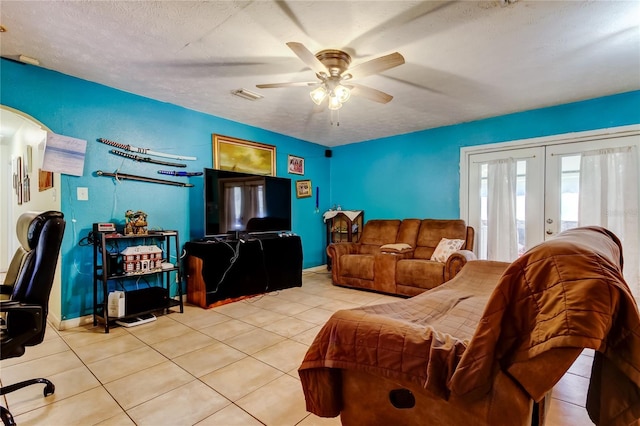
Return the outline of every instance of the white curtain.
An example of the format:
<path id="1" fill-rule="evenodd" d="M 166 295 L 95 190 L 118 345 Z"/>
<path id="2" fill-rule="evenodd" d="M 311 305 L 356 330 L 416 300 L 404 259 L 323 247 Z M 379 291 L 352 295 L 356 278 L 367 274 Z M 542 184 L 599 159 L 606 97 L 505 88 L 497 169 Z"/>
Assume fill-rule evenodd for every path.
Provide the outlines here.
<path id="1" fill-rule="evenodd" d="M 221 229 L 230 230 L 245 230 L 248 222 L 251 218 L 264 216 L 264 200 L 265 182 L 264 178 L 256 179 L 239 179 L 232 180 L 223 184 L 223 200 L 221 214 Z"/>
<path id="2" fill-rule="evenodd" d="M 264 213 L 261 208 L 264 204 L 264 183 L 257 183 L 253 182 L 244 187 L 245 194 L 244 195 L 243 215 L 246 221 L 243 224 L 245 227 L 251 218 L 259 218 L 264 217 Z"/>
<path id="3" fill-rule="evenodd" d="M 223 208 L 221 212 L 220 224 L 221 230 L 234 230 L 239 228 L 238 224 L 241 214 L 240 204 L 241 200 L 237 200 L 236 193 L 242 187 L 236 183 L 224 183 L 223 188 L 223 194 L 224 200 L 221 204 Z"/>
<path id="4" fill-rule="evenodd" d="M 516 201 L 517 163 L 513 158 L 492 161 L 488 163 L 487 186 L 487 259 L 492 260 L 511 262 L 518 257 L 518 242 L 516 216 Z"/>
<path id="5" fill-rule="evenodd" d="M 640 243 L 639 208 L 638 200 L 639 196 L 638 154 L 635 146 L 590 151 L 582 153 L 580 169 L 579 215 L 578 226 L 596 225 L 605 227 L 616 234 L 620 238 L 623 248 L 624 263 L 623 270 L 625 278 L 636 299 L 640 304 L 640 266 L 639 247 Z"/>

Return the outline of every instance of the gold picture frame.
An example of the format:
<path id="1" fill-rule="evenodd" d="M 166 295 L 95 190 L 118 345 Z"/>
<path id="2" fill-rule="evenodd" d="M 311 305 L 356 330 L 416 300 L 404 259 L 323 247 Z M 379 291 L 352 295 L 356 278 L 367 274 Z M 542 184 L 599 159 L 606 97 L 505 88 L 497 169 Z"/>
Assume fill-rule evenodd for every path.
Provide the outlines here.
<path id="1" fill-rule="evenodd" d="M 296 182 L 296 194 L 297 198 L 304 198 L 311 197 L 312 195 L 312 189 L 311 180 L 299 180 L 297 181 Z"/>
<path id="2" fill-rule="evenodd" d="M 49 189 L 53 188 L 54 184 L 53 178 L 54 180 L 53 172 L 45 171 L 38 169 L 38 174 L 39 178 L 38 180 L 39 192 L 45 191 Z"/>
<path id="3" fill-rule="evenodd" d="M 276 147 L 274 146 L 230 137 L 217 134 L 213 134 L 213 164 L 216 169 L 263 175 L 275 176 L 276 172 Z"/>

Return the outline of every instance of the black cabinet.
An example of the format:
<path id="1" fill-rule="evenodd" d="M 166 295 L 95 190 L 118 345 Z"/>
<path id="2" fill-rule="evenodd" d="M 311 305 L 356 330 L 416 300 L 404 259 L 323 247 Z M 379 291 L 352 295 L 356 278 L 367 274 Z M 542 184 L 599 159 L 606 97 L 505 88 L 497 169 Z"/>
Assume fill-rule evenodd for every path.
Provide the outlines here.
<path id="1" fill-rule="evenodd" d="M 145 316 L 155 311 L 167 310 L 178 305 L 183 313 L 183 302 L 180 261 L 179 239 L 177 231 L 153 231 L 146 235 L 122 235 L 114 233 L 97 232 L 94 237 L 93 309 L 93 322 L 95 327 L 99 321 L 104 323 L 105 333 L 109 333 L 109 324 L 116 320 L 125 321 Z M 171 298 L 171 285 L 176 282 L 178 299 Z M 121 296 L 121 300 L 116 296 Z"/>
<path id="2" fill-rule="evenodd" d="M 301 240 L 298 236 L 275 236 L 250 237 L 242 240 L 224 240 L 216 239 L 187 242 L 185 246 L 185 265 L 187 281 L 187 301 L 205 308 L 219 301 L 268 292 L 302 285 L 302 264 L 303 258 Z"/>

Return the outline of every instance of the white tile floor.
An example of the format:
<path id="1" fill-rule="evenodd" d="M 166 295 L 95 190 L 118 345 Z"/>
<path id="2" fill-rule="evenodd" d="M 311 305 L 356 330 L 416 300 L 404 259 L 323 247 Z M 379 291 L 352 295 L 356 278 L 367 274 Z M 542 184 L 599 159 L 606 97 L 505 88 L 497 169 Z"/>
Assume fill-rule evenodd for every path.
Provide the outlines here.
<path id="1" fill-rule="evenodd" d="M 25 356 L 1 361 L 0 381 L 7 384 L 34 377 L 47 377 L 57 385 L 55 394 L 44 398 L 40 384 L 3 396 L 19 425 L 278 425 L 338 425 L 340 419 L 324 419 L 306 412 L 297 370 L 306 350 L 321 326 L 335 310 L 396 300 L 390 296 L 335 287 L 326 272 L 304 272 L 302 287 L 284 290 L 207 310 L 185 305 L 185 312 L 160 316 L 156 322 L 130 328 L 113 327 L 108 335 L 100 327 L 86 326 L 64 331 L 48 328 L 44 343 L 27 349 Z M 548 425 L 552 426 L 592 424 L 584 408 L 589 377 L 591 355 L 583 354 L 555 388 Z"/>

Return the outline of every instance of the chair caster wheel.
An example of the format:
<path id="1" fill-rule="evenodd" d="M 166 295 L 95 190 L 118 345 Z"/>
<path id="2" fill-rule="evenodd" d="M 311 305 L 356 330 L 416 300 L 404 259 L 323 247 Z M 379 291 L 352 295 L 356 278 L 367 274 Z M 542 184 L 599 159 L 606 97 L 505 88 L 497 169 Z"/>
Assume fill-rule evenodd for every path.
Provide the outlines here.
<path id="1" fill-rule="evenodd" d="M 47 383 L 44 389 L 43 395 L 46 397 L 55 393 L 55 386 L 53 383 L 49 382 L 50 383 Z"/>

